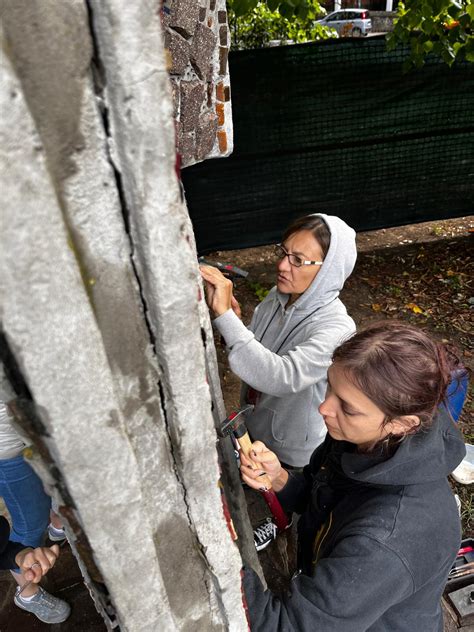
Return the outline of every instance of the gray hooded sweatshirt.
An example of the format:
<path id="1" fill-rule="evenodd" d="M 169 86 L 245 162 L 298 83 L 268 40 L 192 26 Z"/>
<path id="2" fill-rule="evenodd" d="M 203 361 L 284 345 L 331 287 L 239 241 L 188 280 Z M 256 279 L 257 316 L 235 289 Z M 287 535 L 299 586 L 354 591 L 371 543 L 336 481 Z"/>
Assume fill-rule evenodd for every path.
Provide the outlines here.
<path id="1" fill-rule="evenodd" d="M 292 305 L 285 309 L 290 295 L 280 293 L 275 286 L 255 311 L 248 329 L 230 309 L 214 320 L 214 324 L 225 339 L 229 356 L 230 369 L 243 381 L 242 402 L 256 403 L 253 413 L 247 415 L 247 426 L 253 440 L 263 441 L 286 464 L 300 468 L 307 464 L 313 451 L 324 439 L 327 430 L 318 409 L 326 394 L 327 372 L 333 351 L 341 342 L 355 331 L 355 325 L 338 296 L 356 261 L 355 232 L 342 220 L 334 216 L 318 214 L 327 224 L 331 233 L 331 243 L 323 265 L 310 286 Z"/>

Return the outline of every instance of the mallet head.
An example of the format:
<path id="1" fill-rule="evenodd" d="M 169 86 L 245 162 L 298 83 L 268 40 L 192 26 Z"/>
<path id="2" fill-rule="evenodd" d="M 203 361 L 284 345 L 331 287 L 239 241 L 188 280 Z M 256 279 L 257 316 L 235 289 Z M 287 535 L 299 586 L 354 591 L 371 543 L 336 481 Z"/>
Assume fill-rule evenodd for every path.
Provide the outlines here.
<path id="1" fill-rule="evenodd" d="M 254 407 L 252 404 L 248 404 L 233 412 L 221 423 L 220 432 L 221 436 L 225 437 L 233 433 L 236 438 L 246 433 L 247 429 L 245 423 L 245 413 L 252 411 Z"/>

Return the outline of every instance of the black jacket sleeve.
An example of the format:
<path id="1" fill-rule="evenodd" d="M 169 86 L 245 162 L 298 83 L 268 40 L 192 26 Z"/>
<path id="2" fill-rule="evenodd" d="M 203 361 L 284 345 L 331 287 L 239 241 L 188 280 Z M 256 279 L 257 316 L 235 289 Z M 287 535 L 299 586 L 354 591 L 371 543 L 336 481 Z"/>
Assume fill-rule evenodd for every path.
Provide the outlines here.
<path id="1" fill-rule="evenodd" d="M 305 511 L 310 498 L 313 482 L 313 476 L 320 468 L 327 452 L 328 448 L 328 442 L 326 439 L 313 453 L 311 457 L 310 462 L 301 472 L 288 471 L 289 476 L 288 481 L 283 489 L 277 493 L 278 498 L 286 512 L 295 512 L 301 515 Z"/>
<path id="2" fill-rule="evenodd" d="M 0 516 L 0 570 L 16 569 L 17 565 L 15 561 L 15 556 L 22 550 L 26 548 L 26 546 L 22 544 L 9 541 L 10 530 L 8 521 L 2 516 Z"/>
<path id="3" fill-rule="evenodd" d="M 291 582 L 290 594 L 280 597 L 264 590 L 258 576 L 251 570 L 245 570 L 243 582 L 252 632 L 365 632 L 392 606 L 411 595 L 414 589 L 412 576 L 401 558 L 394 552 L 378 541 L 362 536 L 352 536 L 344 539 L 337 545 L 330 556 L 321 560 L 317 565 L 313 576 L 300 575 Z"/>
<path id="4" fill-rule="evenodd" d="M 295 512 L 299 514 L 303 513 L 310 498 L 311 488 L 311 484 L 309 484 L 303 473 L 288 471 L 289 478 L 284 488 L 279 492 L 277 494 L 278 499 L 286 512 Z"/>

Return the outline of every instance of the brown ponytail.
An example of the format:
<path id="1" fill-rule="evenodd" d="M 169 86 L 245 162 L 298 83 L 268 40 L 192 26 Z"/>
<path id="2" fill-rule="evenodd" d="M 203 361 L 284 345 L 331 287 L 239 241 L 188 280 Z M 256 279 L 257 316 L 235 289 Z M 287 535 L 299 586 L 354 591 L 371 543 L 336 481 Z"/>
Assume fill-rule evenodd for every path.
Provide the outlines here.
<path id="1" fill-rule="evenodd" d="M 337 348 L 333 355 L 333 362 L 342 367 L 351 381 L 386 414 L 384 424 L 394 419 L 408 415 L 419 416 L 420 424 L 414 431 L 418 431 L 429 426 L 438 407 L 445 400 L 447 388 L 451 380 L 451 372 L 460 365 L 454 351 L 435 341 L 418 328 L 394 321 L 383 321 L 372 325 L 357 333 Z"/>

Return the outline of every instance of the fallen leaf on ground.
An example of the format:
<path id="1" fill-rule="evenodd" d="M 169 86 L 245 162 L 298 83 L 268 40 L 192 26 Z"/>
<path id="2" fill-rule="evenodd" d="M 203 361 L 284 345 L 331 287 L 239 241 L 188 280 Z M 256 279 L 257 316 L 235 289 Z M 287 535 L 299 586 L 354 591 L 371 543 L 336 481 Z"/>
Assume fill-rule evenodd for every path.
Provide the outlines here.
<path id="1" fill-rule="evenodd" d="M 405 305 L 406 308 L 411 310 L 412 312 L 417 314 L 419 313 L 423 313 L 423 311 L 419 306 L 414 303 L 409 303 Z"/>

